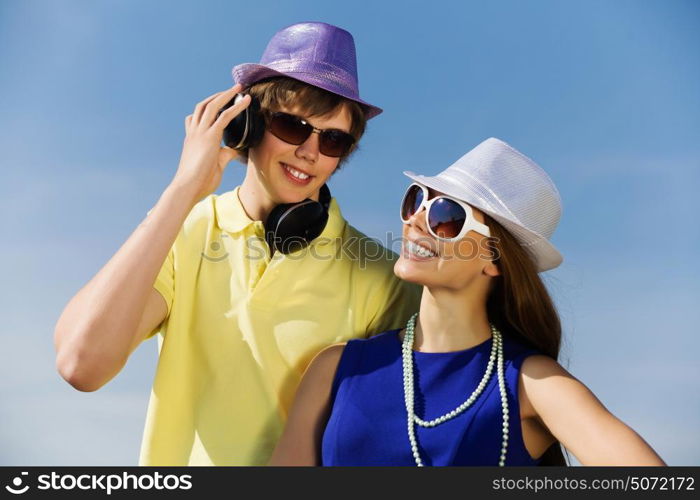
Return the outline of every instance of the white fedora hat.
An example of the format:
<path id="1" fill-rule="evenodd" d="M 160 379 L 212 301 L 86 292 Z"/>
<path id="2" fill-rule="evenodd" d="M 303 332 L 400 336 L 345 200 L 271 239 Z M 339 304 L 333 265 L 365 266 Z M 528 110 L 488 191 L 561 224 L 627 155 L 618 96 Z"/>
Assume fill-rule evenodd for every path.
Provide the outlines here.
<path id="1" fill-rule="evenodd" d="M 465 202 L 492 217 L 510 232 L 531 255 L 539 272 L 556 268 L 563 260 L 561 254 L 549 241 L 561 217 L 561 201 L 558 191 L 549 176 L 532 160 L 501 140 L 494 138 L 488 138 L 436 176 L 426 176 L 407 171 L 403 173 L 416 182 Z"/>

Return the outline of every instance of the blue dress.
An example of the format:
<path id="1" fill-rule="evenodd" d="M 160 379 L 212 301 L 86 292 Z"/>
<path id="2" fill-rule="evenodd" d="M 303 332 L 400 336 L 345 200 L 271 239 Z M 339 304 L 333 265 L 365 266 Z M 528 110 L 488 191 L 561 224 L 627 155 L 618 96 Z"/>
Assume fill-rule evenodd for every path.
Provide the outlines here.
<path id="1" fill-rule="evenodd" d="M 341 356 L 332 387 L 332 410 L 322 438 L 322 466 L 416 466 L 408 441 L 406 408 L 404 402 L 400 330 L 392 330 L 367 339 L 355 339 L 348 342 Z M 474 403 L 462 414 L 433 428 L 414 426 L 421 458 L 425 466 L 498 466 L 502 437 L 502 409 L 495 365 L 489 382 Z M 456 408 L 472 394 L 485 372 L 492 344 L 491 339 L 465 350 L 443 353 L 414 352 L 415 413 L 424 420 L 430 420 Z M 509 432 L 506 466 L 524 466 L 537 465 L 539 461 L 530 456 L 523 443 L 517 392 L 520 367 L 526 356 L 540 353 L 524 345 L 503 333 L 504 370 L 509 408 Z"/>

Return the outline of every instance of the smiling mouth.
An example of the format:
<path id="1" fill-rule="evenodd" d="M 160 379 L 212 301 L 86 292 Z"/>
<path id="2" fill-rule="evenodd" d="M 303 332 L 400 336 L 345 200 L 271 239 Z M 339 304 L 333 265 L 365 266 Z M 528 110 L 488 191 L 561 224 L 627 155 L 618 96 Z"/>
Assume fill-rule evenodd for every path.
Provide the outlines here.
<path id="1" fill-rule="evenodd" d="M 305 173 L 285 163 L 280 163 L 285 172 L 288 178 L 297 183 L 304 185 L 308 184 L 314 176 Z"/>
<path id="2" fill-rule="evenodd" d="M 432 258 L 437 257 L 436 253 L 420 245 L 409 240 L 406 240 L 404 247 L 407 253 L 413 256 L 423 259 L 428 259 Z"/>

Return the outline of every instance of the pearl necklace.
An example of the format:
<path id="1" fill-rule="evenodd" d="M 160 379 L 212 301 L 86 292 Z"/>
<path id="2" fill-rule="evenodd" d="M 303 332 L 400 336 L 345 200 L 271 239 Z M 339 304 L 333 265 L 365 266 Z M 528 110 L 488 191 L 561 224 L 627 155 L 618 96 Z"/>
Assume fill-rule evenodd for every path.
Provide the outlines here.
<path id="1" fill-rule="evenodd" d="M 457 416 L 469 408 L 483 391 L 491 376 L 495 360 L 497 364 L 497 372 L 501 401 L 503 422 L 502 431 L 502 443 L 499 466 L 504 466 L 508 440 L 508 404 L 506 395 L 503 362 L 503 346 L 502 335 L 493 324 L 490 325 L 493 341 L 490 356 L 484 376 L 469 398 L 453 410 L 442 415 L 432 420 L 426 421 L 419 418 L 414 411 L 414 392 L 413 359 L 413 352 L 415 321 L 419 313 L 415 313 L 408 321 L 402 345 L 403 379 L 405 404 L 407 412 L 408 436 L 413 456 L 417 466 L 422 467 L 423 465 L 419 452 L 416 438 L 414 424 L 427 428 L 434 427 Z"/>

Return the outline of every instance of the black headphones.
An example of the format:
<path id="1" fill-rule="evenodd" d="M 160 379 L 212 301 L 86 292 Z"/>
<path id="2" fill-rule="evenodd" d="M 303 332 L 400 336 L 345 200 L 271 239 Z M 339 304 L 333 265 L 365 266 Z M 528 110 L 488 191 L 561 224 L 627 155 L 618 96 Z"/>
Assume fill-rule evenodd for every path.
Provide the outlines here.
<path id="1" fill-rule="evenodd" d="M 265 128 L 265 121 L 261 109 L 259 100 L 255 97 L 251 96 L 251 101 L 248 107 L 231 120 L 224 130 L 223 136 L 223 140 L 226 146 L 236 150 L 240 150 L 253 147 L 259 144 L 264 134 Z M 234 96 L 217 114 L 217 118 L 223 111 L 236 104 L 245 96 L 239 93 Z"/>
<path id="2" fill-rule="evenodd" d="M 308 198 L 300 202 L 277 205 L 269 214 L 265 223 L 265 238 L 271 252 L 279 251 L 285 255 L 297 250 L 303 249 L 322 233 L 328 221 L 328 212 L 331 200 L 331 192 L 325 183 L 321 188 L 319 194 L 319 202 Z M 223 140 L 227 146 L 237 150 L 254 147 L 260 143 L 265 131 L 265 122 L 258 99 L 252 96 L 252 100 L 248 107 L 231 120 L 224 131 Z M 217 113 L 217 119 L 221 112 L 233 105 L 243 98 L 243 94 L 237 94 Z"/>
<path id="3" fill-rule="evenodd" d="M 321 188 L 319 194 L 319 202 L 308 198 L 300 202 L 277 205 L 270 213 L 265 223 L 265 237 L 271 252 L 278 251 L 284 254 L 288 254 L 294 251 L 303 249 L 322 233 L 328 221 L 328 214 L 331 198 L 330 189 L 324 184 Z"/>

